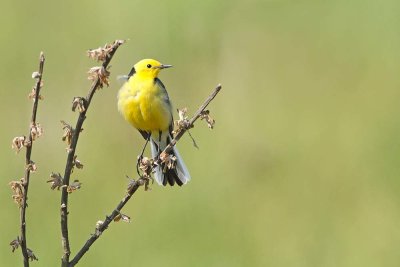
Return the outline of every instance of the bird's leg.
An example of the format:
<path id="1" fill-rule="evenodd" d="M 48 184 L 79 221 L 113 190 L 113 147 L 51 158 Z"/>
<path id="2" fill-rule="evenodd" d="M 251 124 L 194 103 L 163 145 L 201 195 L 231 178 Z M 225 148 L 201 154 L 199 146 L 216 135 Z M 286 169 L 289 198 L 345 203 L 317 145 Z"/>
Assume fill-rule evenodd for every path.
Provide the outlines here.
<path id="1" fill-rule="evenodd" d="M 143 158 L 143 155 L 149 141 L 151 137 L 150 133 L 146 139 L 146 141 L 141 152 L 140 156 L 138 156 L 136 168 L 137 169 L 137 173 L 140 177 L 140 173 L 139 169 L 140 163 Z"/>
<path id="2" fill-rule="evenodd" d="M 161 145 L 162 133 L 163 132 L 159 131 L 158 149 L 157 154 L 158 152 L 158 159 L 162 160 L 161 159 L 161 151 L 162 153 Z M 165 172 L 165 163 L 161 163 L 161 169 L 164 174 Z"/>
<path id="3" fill-rule="evenodd" d="M 158 147 L 157 153 L 158 155 L 158 159 L 162 160 L 161 159 L 161 154 L 164 149 L 165 148 L 161 148 L 162 136 L 162 131 L 159 131 Z M 163 166 L 164 166 L 164 164 L 160 165 Z"/>
<path id="4" fill-rule="evenodd" d="M 161 153 L 161 143 L 162 133 L 163 132 L 159 131 L 159 137 L 158 152 L 159 157 Z"/>

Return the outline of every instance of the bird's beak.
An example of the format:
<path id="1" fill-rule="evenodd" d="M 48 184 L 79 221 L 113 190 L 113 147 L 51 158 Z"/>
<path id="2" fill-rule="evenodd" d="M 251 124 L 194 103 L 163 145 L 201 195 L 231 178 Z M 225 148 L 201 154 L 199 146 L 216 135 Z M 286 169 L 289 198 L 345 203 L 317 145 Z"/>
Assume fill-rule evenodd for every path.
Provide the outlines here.
<path id="1" fill-rule="evenodd" d="M 172 65 L 162 64 L 157 68 L 163 69 L 172 67 Z"/>

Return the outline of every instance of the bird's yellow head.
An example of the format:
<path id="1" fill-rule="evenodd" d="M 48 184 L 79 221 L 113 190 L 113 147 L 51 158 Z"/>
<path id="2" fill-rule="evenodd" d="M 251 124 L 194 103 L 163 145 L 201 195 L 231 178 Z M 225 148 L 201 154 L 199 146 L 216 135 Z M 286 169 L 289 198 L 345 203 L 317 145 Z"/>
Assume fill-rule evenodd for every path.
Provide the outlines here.
<path id="1" fill-rule="evenodd" d="M 161 70 L 167 68 L 172 67 L 172 65 L 168 65 L 162 64 L 158 61 L 153 59 L 143 59 L 134 65 L 135 72 L 140 76 L 144 77 L 155 78 L 157 77 L 160 71 Z"/>

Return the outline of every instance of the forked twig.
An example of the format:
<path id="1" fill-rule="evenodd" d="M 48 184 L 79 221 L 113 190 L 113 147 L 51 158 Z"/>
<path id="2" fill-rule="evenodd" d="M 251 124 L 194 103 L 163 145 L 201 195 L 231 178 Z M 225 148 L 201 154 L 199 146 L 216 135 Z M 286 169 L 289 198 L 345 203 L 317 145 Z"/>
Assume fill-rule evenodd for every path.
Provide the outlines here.
<path id="1" fill-rule="evenodd" d="M 108 85 L 107 76 L 108 71 L 107 68 L 114 54 L 120 45 L 125 42 L 121 40 L 117 40 L 111 45 L 106 47 L 99 53 L 95 50 L 89 51 L 89 56 L 103 62 L 102 66 L 98 68 L 92 68 L 90 73 L 93 80 L 92 85 L 86 98 L 82 99 L 83 108 L 81 107 L 79 116 L 72 134 L 71 142 L 68 149 L 68 153 L 63 180 L 63 185 L 61 199 L 61 226 L 63 251 L 62 262 L 62 266 L 70 266 L 69 260 L 70 254 L 70 248 L 68 230 L 68 187 L 70 183 L 70 178 L 74 165 L 74 161 L 75 153 L 78 141 L 82 128 L 82 126 L 86 118 L 86 114 L 95 92 L 104 85 Z"/>
<path id="2" fill-rule="evenodd" d="M 75 266 L 90 248 L 93 244 L 108 227 L 111 222 L 118 216 L 120 216 L 122 209 L 127 203 L 140 186 L 145 185 L 147 181 L 147 178 L 142 177 L 137 180 L 132 182 L 129 186 L 126 194 L 109 216 L 106 216 L 105 221 L 99 221 L 97 225 L 95 233 L 90 236 L 90 237 L 83 246 L 77 253 L 74 258 L 70 262 L 70 266 Z M 205 101 L 200 107 L 192 118 L 187 123 L 186 127 L 178 129 L 174 138 L 167 147 L 163 150 L 161 154 L 165 154 L 169 153 L 186 131 L 194 126 L 194 124 L 198 118 L 202 115 L 209 103 L 213 100 L 220 90 L 223 87 L 219 84 Z M 153 160 L 154 162 L 152 166 L 153 170 L 160 161 L 159 157 L 158 159 L 154 158 Z"/>

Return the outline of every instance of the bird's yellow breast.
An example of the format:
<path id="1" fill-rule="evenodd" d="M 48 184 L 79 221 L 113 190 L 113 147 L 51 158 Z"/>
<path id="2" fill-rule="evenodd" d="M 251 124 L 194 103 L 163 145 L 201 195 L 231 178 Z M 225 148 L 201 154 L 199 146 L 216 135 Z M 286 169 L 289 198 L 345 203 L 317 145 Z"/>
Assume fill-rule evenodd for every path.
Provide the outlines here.
<path id="1" fill-rule="evenodd" d="M 136 75 L 134 75 L 126 82 L 120 90 L 118 96 L 118 109 L 127 121 L 131 123 L 136 128 L 140 130 L 149 132 L 158 131 L 164 131 L 168 129 L 172 119 L 171 112 L 171 107 L 169 101 L 165 101 L 166 98 L 164 90 L 152 79 L 142 78 Z"/>

